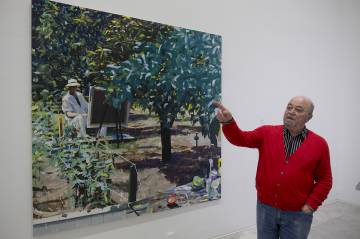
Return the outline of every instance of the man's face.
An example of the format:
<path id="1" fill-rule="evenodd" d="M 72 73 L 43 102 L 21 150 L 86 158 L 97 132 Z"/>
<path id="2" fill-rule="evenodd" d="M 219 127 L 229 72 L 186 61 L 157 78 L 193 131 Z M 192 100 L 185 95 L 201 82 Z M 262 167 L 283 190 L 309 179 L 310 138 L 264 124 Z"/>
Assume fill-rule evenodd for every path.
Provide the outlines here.
<path id="1" fill-rule="evenodd" d="M 74 94 L 76 92 L 77 88 L 77 86 L 70 86 L 69 89 L 70 94 Z"/>
<path id="2" fill-rule="evenodd" d="M 283 120 L 285 127 L 289 129 L 290 130 L 296 130 L 294 131 L 302 130 L 305 126 L 306 122 L 310 120 L 312 116 L 310 112 L 310 102 L 304 98 L 302 97 L 296 97 L 292 99 L 291 99 L 286 108 L 284 115 Z"/>

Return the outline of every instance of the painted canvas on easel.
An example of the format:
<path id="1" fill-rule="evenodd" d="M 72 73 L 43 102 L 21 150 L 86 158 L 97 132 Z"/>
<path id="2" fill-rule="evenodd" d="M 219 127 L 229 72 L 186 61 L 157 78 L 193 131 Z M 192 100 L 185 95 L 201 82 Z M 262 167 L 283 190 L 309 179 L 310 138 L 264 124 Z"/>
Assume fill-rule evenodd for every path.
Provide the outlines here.
<path id="1" fill-rule="evenodd" d="M 221 36 L 212 34 L 73 6 L 45 0 L 34 0 L 32 4 L 32 121 L 33 217 L 35 225 L 100 213 L 108 213 L 114 210 L 135 216 L 183 207 L 221 198 L 221 155 L 219 131 L 219 123 L 216 119 L 212 101 L 221 98 Z"/>

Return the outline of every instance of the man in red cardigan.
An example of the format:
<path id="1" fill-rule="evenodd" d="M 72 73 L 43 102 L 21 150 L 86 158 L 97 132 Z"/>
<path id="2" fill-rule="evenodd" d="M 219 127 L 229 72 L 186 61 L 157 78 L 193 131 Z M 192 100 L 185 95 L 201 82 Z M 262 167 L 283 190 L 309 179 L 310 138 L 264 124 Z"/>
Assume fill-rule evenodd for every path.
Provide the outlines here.
<path id="1" fill-rule="evenodd" d="M 312 221 L 313 214 L 326 198 L 332 186 L 332 178 L 328 145 L 325 139 L 306 128 L 305 124 L 312 118 L 314 106 L 309 98 L 302 96 L 298 96 L 291 99 L 286 108 L 283 119 L 283 125 L 268 125 L 262 126 L 252 131 L 243 131 L 238 127 L 229 110 L 218 102 L 213 102 L 217 109 L 217 118 L 221 122 L 224 135 L 234 145 L 259 149 L 259 158 L 256 175 L 257 203 L 257 233 L 259 239 L 273 239 L 277 238 L 292 239 L 306 239 L 309 233 Z"/>

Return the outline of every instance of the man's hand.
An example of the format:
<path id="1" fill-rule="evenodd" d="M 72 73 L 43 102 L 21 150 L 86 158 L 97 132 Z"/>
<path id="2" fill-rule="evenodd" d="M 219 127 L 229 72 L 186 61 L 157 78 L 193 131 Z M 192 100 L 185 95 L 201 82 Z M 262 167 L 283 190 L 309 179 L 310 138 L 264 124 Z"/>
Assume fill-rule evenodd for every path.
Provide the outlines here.
<path id="1" fill-rule="evenodd" d="M 233 117 L 230 111 L 224 107 L 221 103 L 217 101 L 213 101 L 213 106 L 217 108 L 216 118 L 221 122 L 219 123 L 228 123 L 232 121 Z"/>
<path id="2" fill-rule="evenodd" d="M 66 112 L 67 117 L 72 118 L 74 118 L 80 115 L 83 117 L 87 117 L 87 113 L 82 113 L 70 112 Z"/>
<path id="3" fill-rule="evenodd" d="M 302 208 L 302 212 L 309 214 L 312 214 L 314 210 L 307 204 L 305 204 Z"/>

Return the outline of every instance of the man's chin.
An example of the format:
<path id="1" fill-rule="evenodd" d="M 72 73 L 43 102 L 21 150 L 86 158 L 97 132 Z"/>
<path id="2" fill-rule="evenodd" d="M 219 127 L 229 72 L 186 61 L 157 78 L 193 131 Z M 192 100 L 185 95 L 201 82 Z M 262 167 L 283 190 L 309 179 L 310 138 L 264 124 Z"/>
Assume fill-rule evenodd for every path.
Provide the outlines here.
<path id="1" fill-rule="evenodd" d="M 290 128 L 292 128 L 294 126 L 291 122 L 285 121 L 284 122 L 284 126 L 289 129 Z"/>

